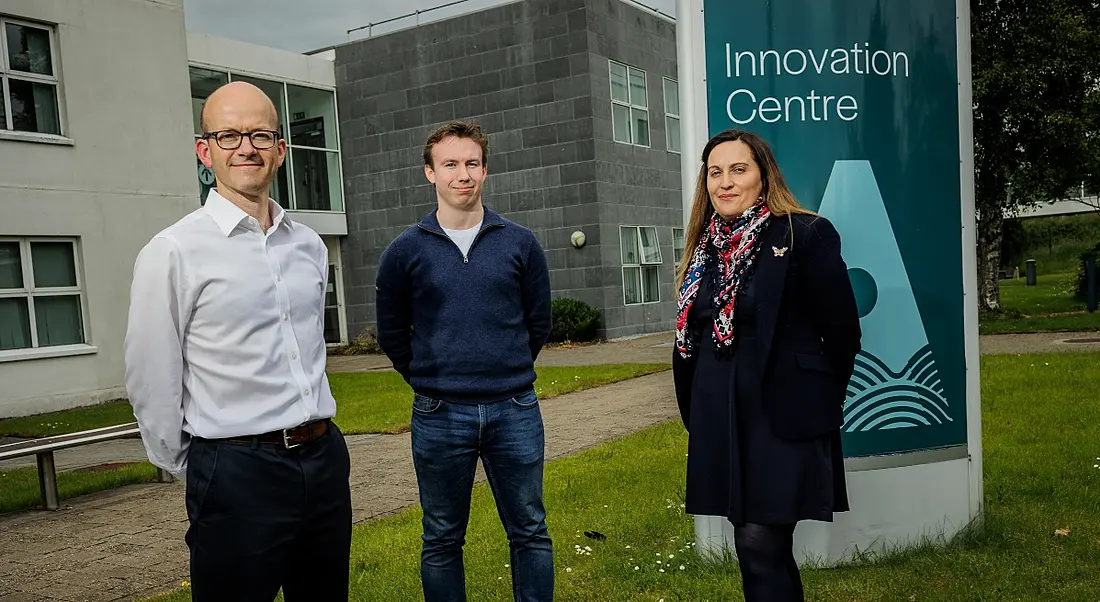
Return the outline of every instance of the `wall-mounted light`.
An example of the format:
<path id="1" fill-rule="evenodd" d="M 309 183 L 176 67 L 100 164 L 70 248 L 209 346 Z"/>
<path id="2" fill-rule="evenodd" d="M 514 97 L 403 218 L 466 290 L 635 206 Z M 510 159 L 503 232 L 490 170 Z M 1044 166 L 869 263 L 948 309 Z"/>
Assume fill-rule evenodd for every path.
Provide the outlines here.
<path id="1" fill-rule="evenodd" d="M 582 231 L 578 230 L 572 233 L 570 239 L 572 246 L 579 249 L 585 245 L 586 241 L 586 235 Z"/>

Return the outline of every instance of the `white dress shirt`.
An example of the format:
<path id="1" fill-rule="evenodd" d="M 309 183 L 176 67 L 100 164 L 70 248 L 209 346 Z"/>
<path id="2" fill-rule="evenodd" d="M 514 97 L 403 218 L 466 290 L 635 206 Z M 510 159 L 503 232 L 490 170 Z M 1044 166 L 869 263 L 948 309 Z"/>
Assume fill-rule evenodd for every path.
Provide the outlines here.
<path id="1" fill-rule="evenodd" d="M 179 476 L 185 472 L 189 437 L 218 438 L 254 435 L 334 416 L 335 405 L 325 373 L 326 357 L 323 324 L 328 271 L 327 249 L 319 236 L 305 225 L 293 222 L 272 200 L 273 224 L 265 234 L 259 222 L 212 189 L 205 205 L 156 235 L 141 251 L 135 265 L 125 346 L 126 387 L 151 462 Z"/>

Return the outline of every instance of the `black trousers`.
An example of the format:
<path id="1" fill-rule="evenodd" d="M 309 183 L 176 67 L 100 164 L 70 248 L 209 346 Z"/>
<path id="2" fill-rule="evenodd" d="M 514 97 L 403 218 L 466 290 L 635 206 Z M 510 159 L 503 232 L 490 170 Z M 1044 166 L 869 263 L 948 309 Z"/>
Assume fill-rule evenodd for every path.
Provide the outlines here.
<path id="1" fill-rule="evenodd" d="M 798 566 L 793 554 L 793 532 L 796 524 L 780 525 L 764 525 L 749 523 L 734 524 L 734 542 L 742 578 L 746 602 L 804 602 L 804 595 Z"/>
<path id="2" fill-rule="evenodd" d="M 251 445 L 193 438 L 190 444 L 186 477 L 186 505 L 190 524 L 185 540 L 190 550 L 192 601 L 272 602 L 281 587 L 286 601 L 347 601 L 351 528 L 351 511 L 349 482 L 350 460 L 346 443 L 338 428 L 330 422 L 325 436 L 289 451 L 283 445 L 261 444 Z"/>

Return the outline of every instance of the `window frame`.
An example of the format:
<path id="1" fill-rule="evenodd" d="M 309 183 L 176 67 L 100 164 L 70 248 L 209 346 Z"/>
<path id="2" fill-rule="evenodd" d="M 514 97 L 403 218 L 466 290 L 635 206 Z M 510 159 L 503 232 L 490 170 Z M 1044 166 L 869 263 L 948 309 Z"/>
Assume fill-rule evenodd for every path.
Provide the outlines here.
<path id="1" fill-rule="evenodd" d="M 280 86 L 283 114 L 279 115 L 280 119 L 279 130 L 287 145 L 287 155 L 284 162 L 287 181 L 287 211 L 306 213 L 335 214 L 346 213 L 346 203 L 343 184 L 344 179 L 342 159 L 342 150 L 340 146 L 340 126 L 339 109 L 335 88 L 327 88 L 265 74 L 227 68 L 222 66 L 196 62 L 188 62 L 189 75 L 192 69 L 199 69 L 224 74 L 230 84 L 238 78 L 263 80 Z M 289 89 L 291 85 L 307 89 L 320 91 L 332 96 L 334 144 L 324 148 L 303 145 L 296 145 L 292 143 L 290 130 L 292 125 Z M 295 162 L 293 156 L 293 149 L 321 152 L 325 153 L 326 161 L 330 155 L 335 156 L 336 174 L 339 185 L 335 187 L 339 209 L 299 209 L 295 185 Z M 330 208 L 334 191 L 330 188 Z M 202 136 L 195 134 L 196 142 Z"/>
<path id="2" fill-rule="evenodd" d="M 672 127 L 670 125 L 670 119 L 675 119 L 676 123 L 676 129 L 680 130 L 681 116 L 679 109 L 678 81 L 674 79 L 666 77 L 662 77 L 662 92 L 663 96 L 665 117 L 666 147 L 667 152 L 677 154 L 681 154 L 682 150 L 682 137 L 680 141 L 680 148 L 676 150 L 672 149 L 671 136 Z M 673 113 L 669 111 L 668 90 L 665 84 L 667 82 L 672 83 L 677 95 L 677 112 Z"/>
<path id="3" fill-rule="evenodd" d="M 11 139 L 34 140 L 53 142 L 71 142 L 67 137 L 68 129 L 64 106 L 64 91 L 61 74 L 61 64 L 56 23 L 52 24 L 0 15 L 0 94 L 2 94 L 3 111 L 0 115 L 0 137 Z M 21 81 L 51 85 L 54 89 L 59 133 L 18 131 L 14 129 L 9 83 L 11 79 Z M 9 64 L 7 23 L 16 25 L 46 30 L 49 36 L 50 57 L 53 75 L 45 75 L 12 70 Z"/>
<path id="4" fill-rule="evenodd" d="M 652 122 L 650 116 L 648 82 L 648 75 L 646 71 L 609 58 L 608 63 L 609 87 L 609 95 L 611 103 L 612 140 L 617 143 L 646 148 L 652 148 Z M 611 81 L 612 68 L 617 65 L 626 69 L 627 102 L 615 99 Z M 628 131 L 630 135 L 630 141 L 618 140 L 615 136 L 615 105 L 626 107 L 628 112 Z M 646 105 L 635 104 L 631 94 L 630 77 L 632 71 L 641 73 L 645 90 Z M 641 144 L 637 142 L 634 127 L 634 111 L 643 111 L 646 115 L 648 144 Z"/>
<path id="5" fill-rule="evenodd" d="M 86 284 L 83 272 L 83 264 L 79 237 L 39 236 L 20 237 L 16 236 L 0 236 L 0 243 L 16 242 L 19 246 L 21 275 L 23 280 L 23 287 L 19 289 L 0 289 L 0 299 L 14 298 L 27 300 L 27 305 L 31 346 L 4 350 L 0 350 L 0 362 L 15 359 L 24 359 L 28 357 L 70 355 L 95 352 L 96 348 L 92 344 L 92 334 L 90 326 Z M 77 296 L 80 305 L 81 331 L 83 342 L 64 345 L 41 346 L 39 339 L 34 299 L 50 297 L 68 297 Z M 36 287 L 34 281 L 33 258 L 31 248 L 32 243 L 67 243 L 72 247 L 75 286 L 57 287 Z"/>
<path id="6" fill-rule="evenodd" d="M 682 227 L 672 227 L 672 246 L 675 265 L 678 265 L 683 255 L 686 244 L 686 229 Z M 679 238 L 682 244 L 678 246 L 677 243 L 677 238 Z M 679 232 L 679 237 L 677 236 L 677 232 Z"/>
<path id="7" fill-rule="evenodd" d="M 660 303 L 662 299 L 660 280 L 660 270 L 659 266 L 663 265 L 663 254 L 660 247 L 658 230 L 657 226 L 629 225 L 619 225 L 619 245 L 623 291 L 623 298 L 624 306 L 649 305 Z M 627 263 L 623 255 L 623 234 L 624 230 L 633 230 L 638 247 L 638 263 Z M 630 302 L 627 298 L 627 270 L 637 270 L 638 278 L 639 302 Z M 645 247 L 642 232 L 643 228 L 652 231 L 657 257 L 657 261 L 647 261 L 645 255 Z M 646 286 L 645 272 L 647 268 L 655 269 L 657 276 L 657 281 L 654 299 L 646 302 Z"/>
<path id="8" fill-rule="evenodd" d="M 339 341 L 335 343 L 326 343 L 326 347 L 336 347 L 348 344 L 350 339 L 348 329 L 346 298 L 346 291 L 343 276 L 343 255 L 340 251 L 339 236 L 321 236 L 328 250 L 328 265 L 334 269 L 335 278 L 329 281 L 330 285 L 335 285 L 336 301 L 336 306 L 327 305 L 327 297 L 325 311 L 334 306 L 337 310 Z M 322 322 L 327 324 L 324 317 Z"/>

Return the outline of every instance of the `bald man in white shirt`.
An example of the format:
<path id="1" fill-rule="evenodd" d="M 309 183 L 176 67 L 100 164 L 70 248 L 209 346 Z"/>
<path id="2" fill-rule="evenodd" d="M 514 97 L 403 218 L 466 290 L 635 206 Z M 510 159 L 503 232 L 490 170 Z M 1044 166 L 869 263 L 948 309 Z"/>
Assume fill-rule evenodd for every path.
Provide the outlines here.
<path id="1" fill-rule="evenodd" d="M 199 160 L 214 171 L 217 182 L 202 207 L 156 235 L 139 254 L 135 267 L 125 348 L 127 390 L 151 462 L 185 479 L 193 600 L 272 601 L 281 587 L 287 602 L 347 600 L 351 521 L 348 449 L 332 419 L 336 410 L 325 372 L 326 353 L 322 324 L 328 271 L 326 246 L 315 232 L 290 218 L 268 195 L 287 150 L 274 105 L 262 91 L 248 83 L 233 82 L 216 90 L 207 100 L 202 117 L 203 136 L 195 143 Z"/>

